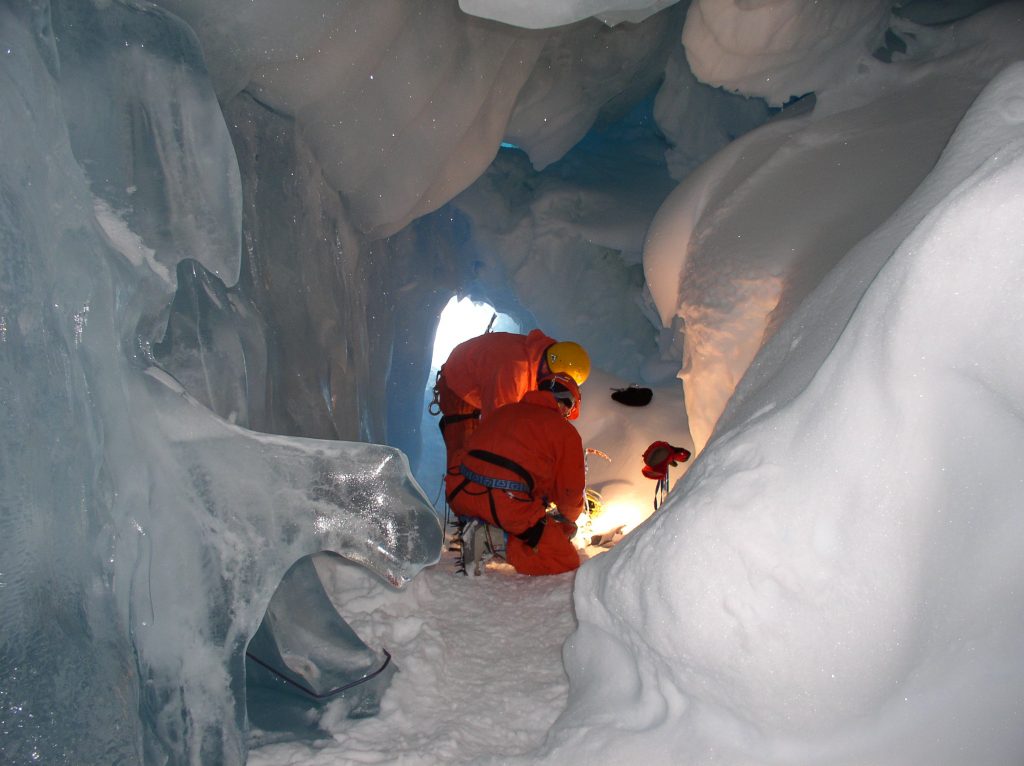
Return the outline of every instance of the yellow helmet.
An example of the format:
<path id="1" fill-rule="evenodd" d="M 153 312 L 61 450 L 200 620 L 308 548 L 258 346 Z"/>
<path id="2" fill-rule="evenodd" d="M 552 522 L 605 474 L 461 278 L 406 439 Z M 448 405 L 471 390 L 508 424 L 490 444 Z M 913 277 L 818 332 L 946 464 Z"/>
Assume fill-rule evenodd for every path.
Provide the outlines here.
<path id="1" fill-rule="evenodd" d="M 556 342 L 546 349 L 544 357 L 550 372 L 557 374 L 566 374 L 575 380 L 578 385 L 582 385 L 589 375 L 591 366 L 589 355 L 583 347 L 574 342 Z"/>

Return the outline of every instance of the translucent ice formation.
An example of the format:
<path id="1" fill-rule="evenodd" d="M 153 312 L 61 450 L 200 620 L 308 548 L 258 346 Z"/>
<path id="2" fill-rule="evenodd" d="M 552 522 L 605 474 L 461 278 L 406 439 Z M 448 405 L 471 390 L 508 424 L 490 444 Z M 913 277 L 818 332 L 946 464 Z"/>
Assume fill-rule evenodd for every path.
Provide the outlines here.
<path id="1" fill-rule="evenodd" d="M 285 571 L 301 557 L 322 550 L 336 551 L 399 587 L 440 554 L 441 526 L 399 451 L 385 446 L 269 436 L 233 425 L 200 404 L 147 353 L 173 298 L 176 258 L 187 255 L 230 281 L 239 271 L 241 216 L 234 152 L 205 79 L 195 39 L 176 19 L 150 6 L 55 4 L 0 3 L 0 136 L 0 392 L 0 477 L 0 618 L 4 626 L 0 659 L 0 759 L 5 762 L 241 764 L 245 759 L 244 650 Z M 127 123 L 112 118 L 126 105 L 139 108 Z M 121 148 L 106 155 L 100 132 Z M 208 350 L 231 350 L 218 339 Z"/>
<path id="2" fill-rule="evenodd" d="M 309 738 L 326 735 L 317 726 L 323 706 L 341 707 L 349 718 L 369 717 L 379 712 L 381 697 L 396 669 L 386 648 L 375 650 L 365 644 L 330 601 L 312 557 L 304 557 L 289 569 L 271 600 L 260 626 L 246 650 L 247 713 L 251 722 L 261 733 L 249 739 L 262 742 L 285 738 Z"/>

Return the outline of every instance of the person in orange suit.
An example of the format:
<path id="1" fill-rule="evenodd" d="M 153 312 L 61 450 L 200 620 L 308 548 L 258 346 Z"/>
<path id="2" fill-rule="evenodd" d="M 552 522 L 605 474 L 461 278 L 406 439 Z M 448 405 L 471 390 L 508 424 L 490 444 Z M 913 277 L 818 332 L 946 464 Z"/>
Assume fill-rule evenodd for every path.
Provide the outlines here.
<path id="1" fill-rule="evenodd" d="M 504 405 L 519 402 L 527 392 L 536 390 L 539 379 L 546 374 L 566 374 L 581 386 L 591 371 L 588 353 L 576 343 L 555 341 L 536 328 L 527 335 L 502 332 L 489 332 L 463 342 L 454 348 L 439 372 L 434 392 L 436 407 L 442 416 L 439 424 L 447 451 L 447 467 L 451 468 L 456 453 L 466 442 L 480 421 Z"/>
<path id="2" fill-rule="evenodd" d="M 520 402 L 504 405 L 481 420 L 464 447 L 456 456 L 457 465 L 446 475 L 447 500 L 456 514 L 496 526 L 508 534 L 506 558 L 518 573 L 529 575 L 557 574 L 577 569 L 581 560 L 571 540 L 576 531 L 576 521 L 584 509 L 585 472 L 584 451 L 580 435 L 569 421 L 578 417 L 580 406 L 579 388 L 569 375 L 542 375 L 537 390 L 527 392 Z M 469 522 L 464 535 L 464 561 L 473 558 L 473 522 Z M 557 515 L 548 511 L 551 504 L 557 507 Z"/>

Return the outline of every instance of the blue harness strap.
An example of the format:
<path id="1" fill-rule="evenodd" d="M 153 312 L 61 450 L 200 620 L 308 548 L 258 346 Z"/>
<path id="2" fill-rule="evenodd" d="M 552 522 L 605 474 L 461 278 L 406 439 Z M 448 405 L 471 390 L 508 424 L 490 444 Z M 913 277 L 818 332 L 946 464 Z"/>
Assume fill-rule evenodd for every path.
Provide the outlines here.
<path id="1" fill-rule="evenodd" d="M 500 479 L 475 473 L 463 464 L 459 466 L 458 471 L 464 479 L 447 497 L 448 504 L 462 491 L 469 493 L 466 486 L 472 483 L 484 487 L 488 497 L 488 501 L 493 524 L 503 530 L 507 531 L 499 518 L 492 490 L 500 490 L 509 493 L 510 498 L 524 502 L 533 502 L 533 479 L 529 472 L 517 463 L 505 457 L 483 450 L 471 449 L 468 455 L 516 473 L 523 478 L 522 482 L 509 479 Z M 536 546 L 543 531 L 547 516 L 543 516 L 538 522 L 523 532 L 514 536 L 524 541 L 531 547 Z M 526 498 L 515 498 L 511 493 L 522 493 Z"/>
<path id="2" fill-rule="evenodd" d="M 513 492 L 530 493 L 530 489 L 526 483 L 507 479 L 501 479 L 485 476 L 476 473 L 462 464 L 459 469 L 462 476 L 472 482 L 489 488 Z"/>

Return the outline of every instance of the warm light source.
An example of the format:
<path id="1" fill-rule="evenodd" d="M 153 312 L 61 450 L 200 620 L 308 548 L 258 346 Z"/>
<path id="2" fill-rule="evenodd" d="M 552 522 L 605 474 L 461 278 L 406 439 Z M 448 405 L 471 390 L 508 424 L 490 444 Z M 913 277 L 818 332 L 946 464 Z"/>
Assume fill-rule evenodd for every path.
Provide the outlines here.
<path id="1" fill-rule="evenodd" d="M 624 533 L 628 533 L 650 515 L 648 509 L 638 504 L 627 501 L 611 502 L 603 506 L 601 511 L 592 521 L 592 528 L 595 533 L 608 532 L 622 525 Z"/>
<path id="2" fill-rule="evenodd" d="M 587 555 L 594 555 L 609 547 L 608 541 L 616 542 L 631 531 L 651 514 L 652 510 L 643 505 L 629 501 L 616 501 L 606 505 L 602 503 L 592 514 L 585 514 L 578 519 L 579 530 L 573 541 L 578 549 L 588 551 Z"/>

